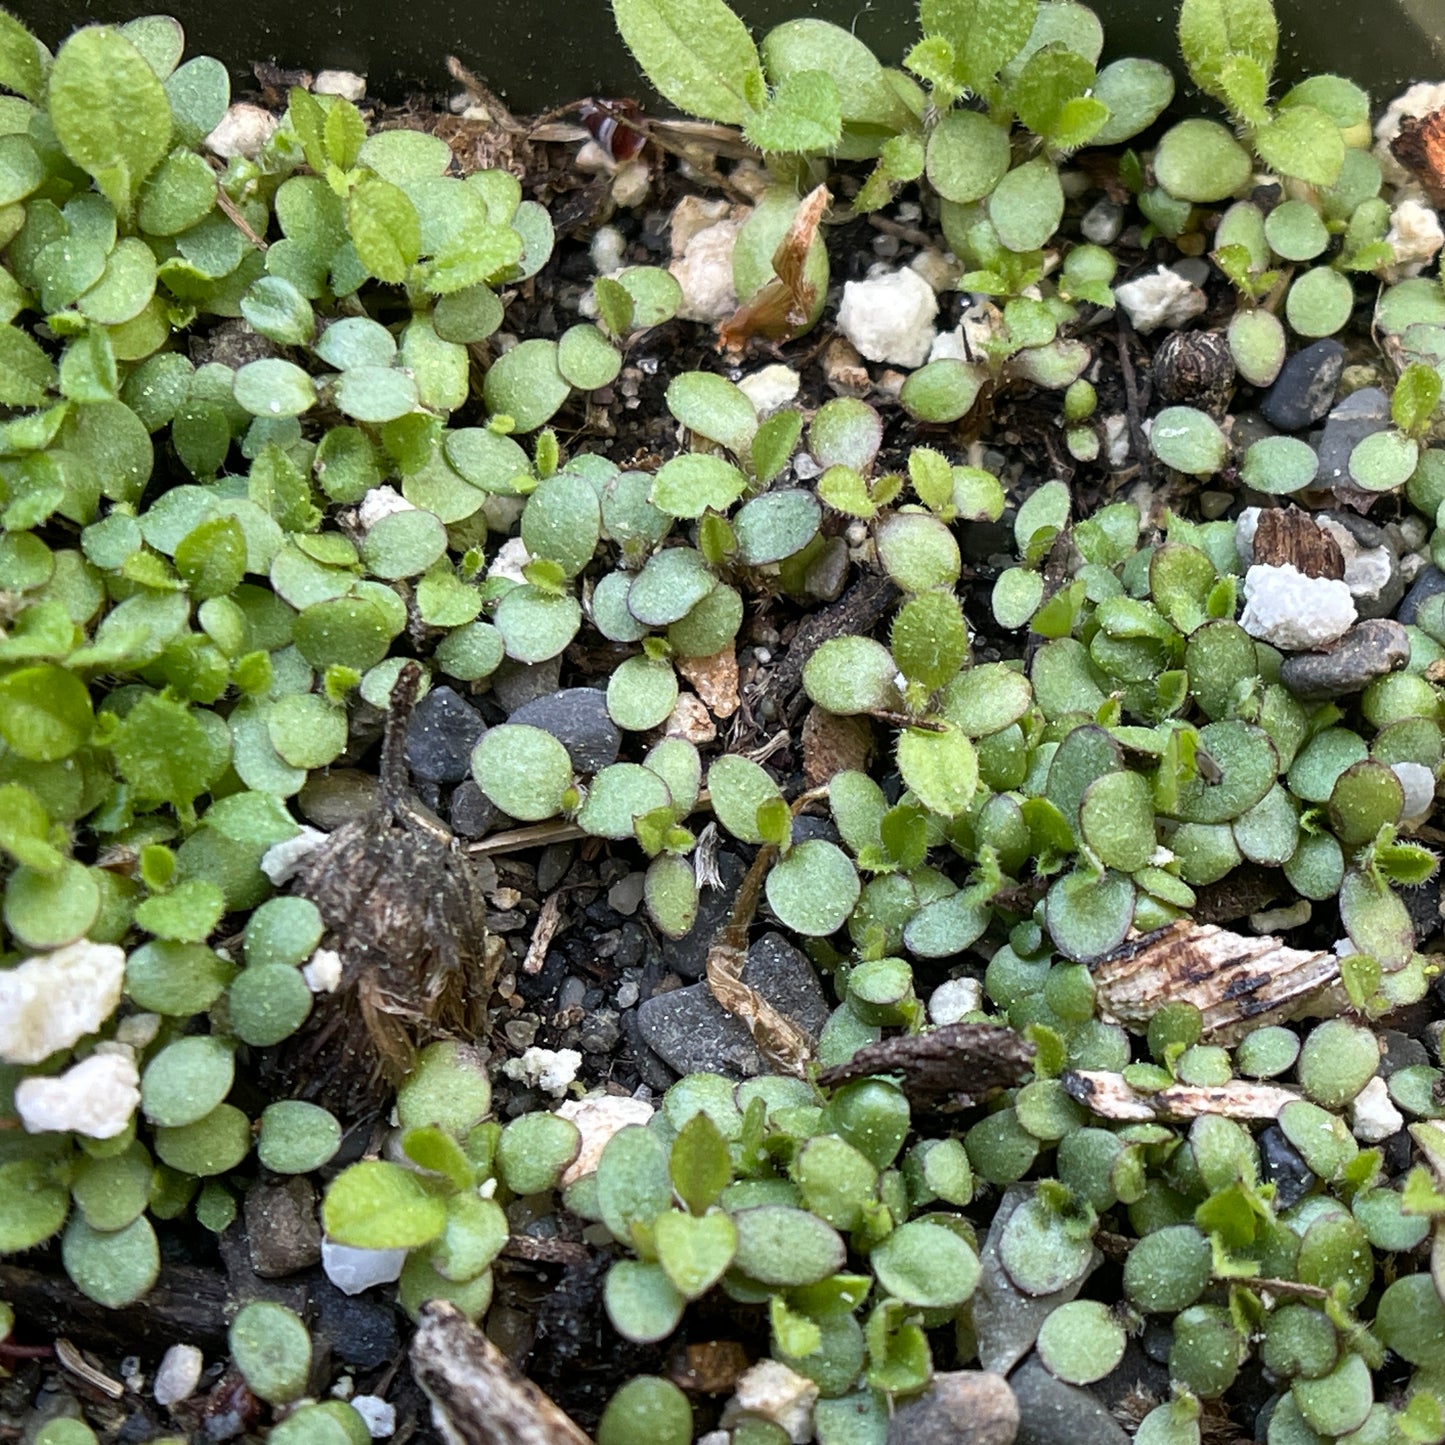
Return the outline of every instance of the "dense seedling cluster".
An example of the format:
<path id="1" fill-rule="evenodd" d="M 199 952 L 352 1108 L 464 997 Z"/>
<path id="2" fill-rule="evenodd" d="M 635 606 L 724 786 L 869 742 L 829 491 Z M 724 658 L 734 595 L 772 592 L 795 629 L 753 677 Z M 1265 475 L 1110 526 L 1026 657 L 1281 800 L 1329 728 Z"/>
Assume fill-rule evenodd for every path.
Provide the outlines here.
<path id="1" fill-rule="evenodd" d="M 350 101 L 297 88 L 245 149 L 218 146 L 230 81 L 164 17 L 78 31 L 52 53 L 0 13 L 0 847 L 5 853 L 0 1035 L 0 1254 L 55 1251 L 86 1296 L 120 1308 L 152 1288 L 169 1220 L 224 1233 L 257 1179 L 322 1173 L 329 1270 L 394 1281 L 409 1314 L 438 1297 L 481 1319 L 517 1205 L 558 1213 L 610 1261 L 603 1299 L 614 1330 L 638 1347 L 673 1338 L 696 1300 L 725 1293 L 766 1338 L 783 1398 L 740 1392 L 723 1416 L 734 1445 L 883 1445 L 891 1413 L 946 1365 L 1085 1387 L 1150 1354 L 1160 1381 L 1130 1418 L 1143 1445 L 1192 1445 L 1243 1378 L 1269 1445 L 1438 1445 L 1445 1437 L 1445 1105 L 1424 1046 L 1375 1026 L 1429 997 L 1435 971 L 1404 892 L 1430 881 L 1445 649 L 1445 591 L 1396 622 L 1368 607 L 1375 552 L 1328 504 L 1392 518 L 1417 559 L 1445 566 L 1445 449 L 1435 446 L 1445 362 L 1445 296 L 1418 246 L 1425 207 L 1386 181 L 1359 87 L 1326 75 L 1271 97 L 1277 31 L 1268 0 L 1183 0 L 1178 32 L 1191 79 L 1226 115 L 1162 123 L 1175 83 L 1157 62 L 1100 59 L 1098 19 L 1069 0 L 923 0 L 920 40 L 894 70 L 843 29 L 808 18 L 754 39 L 720 0 L 613 0 L 619 27 L 657 91 L 688 114 L 737 128 L 766 164 L 730 260 L 739 307 L 721 341 L 789 343 L 826 314 L 831 227 L 908 195 L 954 256 L 971 323 L 885 390 L 760 411 L 748 389 L 716 371 L 679 370 L 664 392 L 680 448 L 643 471 L 558 439 L 576 398 L 612 386 L 636 340 L 678 313 L 683 290 L 666 269 L 634 265 L 595 279 L 586 311 L 552 339 L 503 333 L 508 305 L 553 253 L 552 221 L 507 169 L 461 171 L 445 141 L 417 129 L 371 129 Z M 311 1101 L 263 1096 L 261 1067 L 349 989 L 319 904 L 288 881 L 307 839 L 294 804 L 309 779 L 368 754 L 402 670 L 466 691 L 585 646 L 610 657 L 604 708 L 626 756 L 591 768 L 535 718 L 497 721 L 474 747 L 469 782 L 507 827 L 557 822 L 643 861 L 645 914 L 669 940 L 695 929 L 719 836 L 752 866 L 707 977 L 777 1070 L 742 1082 L 699 1072 L 602 1126 L 596 1098 L 494 1120 L 486 1057 L 465 1040 L 431 1043 L 401 1087 L 386 1147 L 338 1168 L 345 1119 Z M 1113 442 L 1099 412 L 1097 323 L 1121 303 L 1117 258 L 1065 224 L 1077 152 L 1135 141 L 1110 160 L 1149 244 L 1227 277 L 1235 312 L 1182 361 L 1185 380 L 1149 418 L 1146 465 L 1182 505 L 1165 511 L 1152 493 L 1081 511 L 1082 488 L 1044 479 L 1021 496 L 982 463 L 991 407 L 1013 392 L 1049 392 L 1065 451 L 1087 472 Z M 806 609 L 836 598 L 851 568 L 887 579 L 887 626 L 828 637 L 798 661 L 809 726 L 843 759 L 808 786 L 685 725 L 737 689 L 735 648 L 761 604 Z M 247 1304 L 231 1326 L 232 1357 L 284 1445 L 369 1439 L 361 1414 L 316 1389 L 305 1325 L 279 1304 Z M 1302 347 L 1339 334 L 1353 345 L 1354 430 L 1305 439 L 1334 398 L 1292 424 L 1227 415 L 1231 390 L 1272 386 Z M 807 946 L 836 1004 L 812 1039 L 740 981 L 756 912 Z M 599 1425 L 601 1445 L 687 1445 L 694 1412 L 676 1383 L 647 1374 L 622 1387 Z M 1309 951 L 1194 928 L 1201 900 L 1264 876 L 1274 927 L 1334 930 Z M 979 587 L 959 543 L 974 524 L 1012 530 L 1012 558 Z M 956 1062 L 947 1087 L 919 1090 L 917 1074 L 931 1028 Z M 1210 991 L 1232 948 L 1263 971 Z M 931 1012 L 915 974 L 963 986 Z M 1224 507 L 1190 510 L 1196 479 L 1223 490 Z M 1365 657 L 1345 682 L 1327 666 L 1336 646 Z"/>

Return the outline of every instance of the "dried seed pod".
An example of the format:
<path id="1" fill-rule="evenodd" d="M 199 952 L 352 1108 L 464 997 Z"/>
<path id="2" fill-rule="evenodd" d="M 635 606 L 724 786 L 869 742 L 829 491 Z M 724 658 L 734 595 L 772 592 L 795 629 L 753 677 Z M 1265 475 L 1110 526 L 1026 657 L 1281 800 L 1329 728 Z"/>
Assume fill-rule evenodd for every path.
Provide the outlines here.
<path id="1" fill-rule="evenodd" d="M 1254 563 L 1262 565 L 1292 565 L 1305 576 L 1316 578 L 1342 579 L 1346 573 L 1343 552 L 1336 538 L 1317 523 L 1312 515 L 1290 504 L 1285 507 L 1268 507 L 1260 510 L 1252 543 Z"/>
<path id="2" fill-rule="evenodd" d="M 1203 1021 L 1203 1037 L 1211 1042 L 1228 1044 L 1260 1025 L 1301 1016 L 1329 1016 L 1344 1006 L 1338 960 L 1332 952 L 1290 949 L 1274 937 L 1247 937 L 1219 928 L 1184 920 L 1129 941 L 1092 966 L 1101 1017 L 1141 1031 L 1165 1002 L 1185 1001 L 1199 1008 Z"/>
<path id="3" fill-rule="evenodd" d="M 1235 381 L 1235 365 L 1225 333 L 1218 331 L 1174 331 L 1167 336 L 1153 357 L 1153 378 L 1156 389 L 1166 401 L 1192 405 L 1217 417 L 1223 414 Z"/>

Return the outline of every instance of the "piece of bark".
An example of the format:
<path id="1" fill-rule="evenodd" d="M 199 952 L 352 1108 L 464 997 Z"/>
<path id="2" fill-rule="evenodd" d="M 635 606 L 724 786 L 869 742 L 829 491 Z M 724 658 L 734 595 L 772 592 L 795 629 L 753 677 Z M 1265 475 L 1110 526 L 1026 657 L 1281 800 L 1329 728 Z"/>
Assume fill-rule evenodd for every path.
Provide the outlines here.
<path id="1" fill-rule="evenodd" d="M 434 1424 L 451 1445 L 593 1445 L 589 1436 L 538 1387 L 524 1377 L 486 1335 L 448 1302 L 434 1300 L 422 1306 L 410 1353 L 413 1375 L 432 1403 Z"/>
<path id="2" fill-rule="evenodd" d="M 84 1296 L 64 1275 L 0 1261 L 0 1296 L 11 1304 L 16 1314 L 36 1335 L 64 1335 L 83 1346 L 106 1353 L 130 1354 L 140 1347 L 159 1356 L 173 1342 L 193 1343 L 210 1353 L 226 1352 L 227 1308 L 233 1303 L 224 1274 L 217 1270 L 185 1265 L 162 1266 L 156 1285 L 138 1302 L 113 1310 Z"/>
<path id="3" fill-rule="evenodd" d="M 1101 1018 L 1140 1031 L 1165 1003 L 1181 1001 L 1195 1005 L 1202 1014 L 1204 1039 L 1229 1045 L 1261 1025 L 1299 1017 L 1329 1015 L 1342 1007 L 1338 958 L 1332 952 L 1296 950 L 1272 936 L 1249 937 L 1183 920 L 1128 941 L 1091 966 Z"/>
<path id="4" fill-rule="evenodd" d="M 846 635 L 868 635 L 891 609 L 899 594 L 891 580 L 883 574 L 871 574 L 862 578 L 835 603 L 811 614 L 797 629 L 782 660 L 773 672 L 767 689 L 786 711 L 790 721 L 796 721 L 807 702 L 806 694 L 800 692 L 804 665 L 812 654 L 825 640 Z"/>
<path id="5" fill-rule="evenodd" d="M 1274 1120 L 1286 1104 L 1299 1100 L 1300 1093 L 1275 1085 L 1240 1078 L 1216 1087 L 1175 1084 L 1154 1092 L 1142 1093 L 1132 1088 L 1121 1074 L 1110 1071 L 1075 1070 L 1063 1075 L 1064 1088 L 1074 1100 L 1103 1118 L 1126 1121 L 1189 1120 L 1205 1115 L 1218 1115 L 1235 1119 Z"/>
<path id="6" fill-rule="evenodd" d="M 1318 525 L 1312 515 L 1292 505 L 1285 507 L 1273 507 L 1260 510 L 1252 546 L 1254 564 L 1260 565 L 1292 565 L 1305 576 L 1338 580 L 1344 577 L 1344 559 L 1340 546 L 1334 537 Z"/>
<path id="7" fill-rule="evenodd" d="M 1423 117 L 1407 117 L 1402 120 L 1398 134 L 1389 145 L 1395 159 L 1419 180 L 1435 206 L 1445 205 L 1445 110 L 1437 110 Z"/>
<path id="8" fill-rule="evenodd" d="M 899 1074 L 901 1087 L 914 1107 L 937 1111 L 949 1111 L 972 1107 L 1004 1088 L 1021 1082 L 1032 1066 L 1035 1047 L 1013 1030 L 993 1025 L 954 1022 L 916 1035 L 893 1037 L 857 1050 L 848 1061 L 820 1072 L 817 1082 L 829 1088 L 874 1075 Z"/>

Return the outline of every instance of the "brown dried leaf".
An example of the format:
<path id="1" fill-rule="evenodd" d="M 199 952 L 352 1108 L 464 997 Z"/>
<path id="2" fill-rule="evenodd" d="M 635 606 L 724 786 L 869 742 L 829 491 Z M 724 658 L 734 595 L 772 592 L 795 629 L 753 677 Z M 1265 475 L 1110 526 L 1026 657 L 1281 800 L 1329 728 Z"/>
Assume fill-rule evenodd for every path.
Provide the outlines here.
<path id="1" fill-rule="evenodd" d="M 747 960 L 748 932 L 767 871 L 775 859 L 776 847 L 769 845 L 760 848 L 740 888 L 729 920 L 719 931 L 709 951 L 706 966 L 706 980 L 719 1005 L 739 1018 L 748 1028 L 759 1051 L 776 1069 L 802 1077 L 812 1050 L 812 1041 L 793 1021 L 772 1007 L 757 991 L 742 981 L 741 974 Z"/>
<path id="2" fill-rule="evenodd" d="M 708 657 L 677 657 L 675 664 L 680 674 L 693 685 L 699 696 L 716 718 L 725 719 L 731 716 L 739 706 L 739 670 L 734 650 L 731 645 Z"/>
<path id="3" fill-rule="evenodd" d="M 1181 921 L 1130 940 L 1092 966 L 1101 1018 L 1142 1031 L 1164 1002 L 1183 1001 L 1194 1004 L 1202 1012 L 1204 1037 L 1218 1043 L 1230 1044 L 1258 1026 L 1307 1014 L 1333 1014 L 1341 1005 L 1338 959 L 1329 951 L 1306 951 L 1289 948 L 1274 936 L 1247 937 L 1213 926 Z"/>
<path id="4" fill-rule="evenodd" d="M 1063 1077 L 1064 1088 L 1074 1100 L 1101 1117 L 1121 1121 L 1190 1120 L 1207 1114 L 1250 1120 L 1275 1119 L 1286 1104 L 1299 1100 L 1299 1093 L 1276 1085 L 1237 1078 L 1218 1088 L 1178 1084 L 1150 1093 L 1137 1092 L 1117 1072 L 1080 1070 L 1067 1072 Z"/>
<path id="5" fill-rule="evenodd" d="M 857 717 L 836 715 L 814 706 L 805 717 L 802 728 L 803 761 L 805 776 L 810 787 L 825 785 L 838 772 L 865 769 L 873 748 L 873 733 L 868 723 Z"/>
<path id="6" fill-rule="evenodd" d="M 806 259 L 823 215 L 832 197 L 825 184 L 818 186 L 804 198 L 772 258 L 775 275 L 758 293 L 719 326 L 719 348 L 738 351 L 755 335 L 782 340 L 790 337 L 806 324 L 816 299 L 816 288 L 806 277 Z"/>
<path id="7" fill-rule="evenodd" d="M 1294 506 L 1261 509 L 1253 542 L 1253 560 L 1260 565 L 1291 565 L 1308 577 L 1339 579 L 1344 578 L 1344 558 L 1338 542 L 1317 524 L 1311 515 Z"/>
<path id="8" fill-rule="evenodd" d="M 931 1110 L 969 1108 L 1004 1088 L 1020 1083 L 1033 1065 L 1034 1046 L 1012 1029 L 991 1025 L 955 1022 L 915 1035 L 894 1037 L 859 1049 L 848 1061 L 820 1072 L 817 1082 L 829 1088 L 881 1073 L 900 1075 L 900 1084 L 913 1106 Z"/>

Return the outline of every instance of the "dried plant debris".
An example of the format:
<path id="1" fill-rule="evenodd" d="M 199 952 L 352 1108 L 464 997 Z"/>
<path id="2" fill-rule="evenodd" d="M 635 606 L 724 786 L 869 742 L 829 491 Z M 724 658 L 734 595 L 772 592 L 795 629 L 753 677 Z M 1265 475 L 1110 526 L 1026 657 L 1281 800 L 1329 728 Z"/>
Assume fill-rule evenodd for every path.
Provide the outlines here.
<path id="1" fill-rule="evenodd" d="M 474 1038 L 482 1034 L 498 957 L 487 946 L 484 905 L 470 859 L 455 844 L 448 831 L 426 813 L 405 785 L 404 741 L 420 675 L 419 667 L 403 667 L 392 693 L 384 747 L 380 801 L 373 813 L 338 827 L 302 864 L 297 892 L 315 903 L 329 932 L 326 943 L 340 958 L 341 976 L 334 992 L 321 994 L 307 1026 L 284 1044 L 277 1068 L 293 1081 L 299 1096 L 320 1103 L 347 1118 L 374 1111 L 414 1065 L 417 1046 L 439 1036 Z"/>
<path id="2" fill-rule="evenodd" d="M 548 1396 L 526 1379 L 500 1350 L 453 1305 L 439 1299 L 423 1307 L 410 1351 L 411 1370 L 432 1404 L 433 1423 L 450 1445 L 591 1445 L 590 1438 Z"/>
<path id="3" fill-rule="evenodd" d="M 1126 942 L 1091 966 L 1102 1019 L 1142 1029 L 1165 1002 L 1183 1001 L 1199 1009 L 1205 1037 L 1220 1044 L 1238 1041 L 1245 1033 L 1270 1022 L 1335 1012 L 1341 1006 L 1339 958 L 1331 951 L 1291 949 L 1275 937 L 1249 937 L 1214 926 L 1181 920 Z"/>
<path id="4" fill-rule="evenodd" d="M 859 1048 L 848 1061 L 820 1071 L 817 1082 L 831 1089 L 873 1075 L 895 1076 L 912 1106 L 926 1111 L 949 1112 L 970 1108 L 1023 1081 L 1034 1059 L 1034 1046 L 1011 1029 L 985 1024 L 952 1023 L 914 1035 L 899 1036 Z"/>
<path id="5" fill-rule="evenodd" d="M 1148 1093 L 1134 1089 L 1122 1075 L 1105 1071 L 1069 1071 L 1062 1077 L 1069 1096 L 1096 1115 L 1115 1121 L 1190 1120 L 1206 1115 L 1248 1120 L 1274 1120 L 1285 1106 L 1302 1098 L 1298 1091 L 1240 1078 L 1216 1087 L 1178 1083 Z"/>

